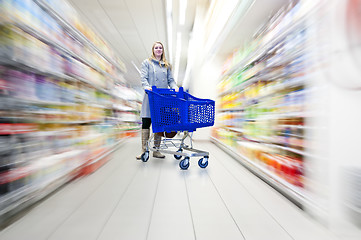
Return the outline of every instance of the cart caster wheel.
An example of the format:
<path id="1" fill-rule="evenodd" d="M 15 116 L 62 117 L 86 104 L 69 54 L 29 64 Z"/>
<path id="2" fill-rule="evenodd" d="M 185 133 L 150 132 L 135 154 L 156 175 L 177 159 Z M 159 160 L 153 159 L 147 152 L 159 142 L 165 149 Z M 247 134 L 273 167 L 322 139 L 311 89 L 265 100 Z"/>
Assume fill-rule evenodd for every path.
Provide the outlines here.
<path id="1" fill-rule="evenodd" d="M 182 156 L 180 155 L 174 155 L 174 158 L 178 160 L 182 158 Z M 182 152 L 183 150 L 181 148 L 176 152 Z"/>
<path id="2" fill-rule="evenodd" d="M 179 162 L 179 165 L 182 170 L 187 170 L 190 164 L 189 161 L 189 157 L 185 157 L 184 159 Z"/>
<path id="3" fill-rule="evenodd" d="M 199 167 L 204 168 L 206 168 L 208 165 L 208 157 L 203 157 L 205 158 L 201 158 L 198 162 Z"/>
<path id="4" fill-rule="evenodd" d="M 143 162 L 147 162 L 149 158 L 149 151 L 144 152 L 141 156 L 141 159 Z"/>

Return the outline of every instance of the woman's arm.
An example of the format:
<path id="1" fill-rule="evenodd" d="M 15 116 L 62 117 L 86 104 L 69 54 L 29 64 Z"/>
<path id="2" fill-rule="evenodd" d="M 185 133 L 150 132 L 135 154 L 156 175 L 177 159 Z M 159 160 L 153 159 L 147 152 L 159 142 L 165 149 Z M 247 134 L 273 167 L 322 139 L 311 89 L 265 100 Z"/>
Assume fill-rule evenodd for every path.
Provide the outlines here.
<path id="1" fill-rule="evenodd" d="M 149 83 L 149 64 L 148 60 L 144 60 L 142 63 L 141 70 L 141 80 L 142 86 L 144 89 L 151 90 L 151 87 Z"/>
<path id="2" fill-rule="evenodd" d="M 167 76 L 168 84 L 171 88 L 176 90 L 177 91 L 178 91 L 178 87 L 175 82 L 173 76 L 172 72 L 170 68 L 168 68 L 167 72 Z"/>

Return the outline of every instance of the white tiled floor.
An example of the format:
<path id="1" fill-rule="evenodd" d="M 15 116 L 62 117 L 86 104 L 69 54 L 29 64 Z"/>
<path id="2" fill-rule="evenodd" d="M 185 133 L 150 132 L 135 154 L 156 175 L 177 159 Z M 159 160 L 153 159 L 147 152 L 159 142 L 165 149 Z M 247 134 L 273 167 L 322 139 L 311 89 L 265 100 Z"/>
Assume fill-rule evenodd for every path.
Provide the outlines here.
<path id="1" fill-rule="evenodd" d="M 127 240 L 231 240 L 235 239 L 260 240 L 274 239 L 279 240 L 325 240 L 338 239 L 334 235 L 295 206 L 273 189 L 245 169 L 236 161 L 210 142 L 196 142 L 194 147 L 210 152 L 209 166 L 205 169 L 198 168 L 197 158 L 191 159 L 191 166 L 185 172 L 179 169 L 177 160 L 169 155 L 164 159 L 150 159 L 145 163 L 135 160 L 139 146 L 139 138 L 134 138 L 123 144 L 116 152 L 113 159 L 92 175 L 71 182 L 32 209 L 25 215 L 0 233 L 0 239 L 5 240 L 11 239 L 18 240 L 26 239 L 37 240 L 47 239 L 54 240 L 89 240 L 93 239 L 106 240 L 122 239 Z"/>

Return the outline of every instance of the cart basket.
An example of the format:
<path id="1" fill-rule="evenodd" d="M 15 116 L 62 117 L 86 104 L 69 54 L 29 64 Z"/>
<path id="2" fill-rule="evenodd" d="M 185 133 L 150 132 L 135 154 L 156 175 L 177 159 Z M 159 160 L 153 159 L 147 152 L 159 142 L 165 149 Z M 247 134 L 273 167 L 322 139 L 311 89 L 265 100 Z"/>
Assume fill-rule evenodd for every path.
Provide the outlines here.
<path id="1" fill-rule="evenodd" d="M 152 125 L 152 129 L 154 133 L 159 132 L 186 131 L 192 132 L 199 128 L 206 127 L 214 125 L 215 109 L 215 103 L 213 100 L 197 98 L 186 92 L 184 92 L 183 87 L 179 87 L 179 93 L 172 89 L 157 88 L 153 85 L 152 91 L 146 90 L 149 100 Z"/>

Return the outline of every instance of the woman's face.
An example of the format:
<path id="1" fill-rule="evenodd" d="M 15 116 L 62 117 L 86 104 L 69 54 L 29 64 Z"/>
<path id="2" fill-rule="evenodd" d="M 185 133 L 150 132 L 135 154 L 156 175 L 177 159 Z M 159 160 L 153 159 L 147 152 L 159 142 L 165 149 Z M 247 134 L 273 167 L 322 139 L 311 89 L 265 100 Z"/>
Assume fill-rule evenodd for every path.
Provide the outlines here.
<path id="1" fill-rule="evenodd" d="M 163 52 L 163 48 L 161 44 L 157 43 L 153 46 L 155 47 L 153 49 L 155 57 L 160 58 L 162 56 Z"/>

